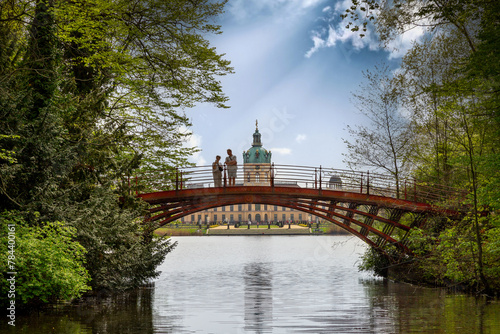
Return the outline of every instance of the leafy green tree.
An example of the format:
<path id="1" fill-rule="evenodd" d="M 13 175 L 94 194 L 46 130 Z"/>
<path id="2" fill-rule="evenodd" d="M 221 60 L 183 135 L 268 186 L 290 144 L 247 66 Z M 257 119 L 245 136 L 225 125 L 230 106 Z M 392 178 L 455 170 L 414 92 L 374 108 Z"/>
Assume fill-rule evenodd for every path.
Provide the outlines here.
<path id="1" fill-rule="evenodd" d="M 448 34 L 426 38 L 420 43 L 413 46 L 403 58 L 400 72 L 396 76 L 403 94 L 403 100 L 409 111 L 414 130 L 413 136 L 411 164 L 418 179 L 448 186 L 456 186 L 456 182 L 466 177 L 462 168 L 453 168 L 453 155 L 459 150 L 452 142 L 450 138 L 450 127 L 456 126 L 439 110 L 448 102 L 448 97 L 440 89 L 444 83 L 457 79 L 456 66 L 469 55 L 469 51 L 460 38 L 451 30 Z"/>
<path id="2" fill-rule="evenodd" d="M 8 47 L 0 49 L 0 158 L 0 209 L 19 210 L 29 225 L 36 226 L 42 222 L 65 221 L 67 225 L 76 228 L 75 238 L 87 249 L 85 265 L 91 275 L 93 288 L 124 289 L 140 285 L 158 274 L 156 267 L 174 247 L 168 240 L 154 237 L 155 224 L 142 222 L 146 213 L 143 203 L 130 195 L 125 177 L 139 171 L 157 168 L 168 169 L 188 164 L 187 159 L 194 150 L 181 148 L 190 124 L 184 110 L 199 103 L 212 103 L 224 109 L 227 98 L 223 93 L 218 77 L 232 72 L 228 62 L 205 39 L 205 35 L 220 32 L 214 21 L 225 3 L 206 0 L 182 1 L 129 1 L 117 0 L 107 1 L 13 0 L 0 3 L 0 42 Z"/>
<path id="3" fill-rule="evenodd" d="M 128 135 L 127 140 L 128 145 L 121 150 L 122 157 L 140 155 L 144 161 L 140 169 L 165 169 L 186 164 L 188 156 L 195 151 L 180 147 L 190 132 L 180 130 L 190 126 L 189 120 L 182 110 L 200 103 L 208 102 L 224 108 L 227 99 L 222 92 L 218 77 L 231 72 L 229 65 L 203 37 L 207 34 L 218 34 L 220 28 L 211 21 L 221 12 L 224 4 L 207 0 L 185 1 L 162 1 L 158 0 L 140 1 L 96 1 L 80 2 L 63 2 L 56 9 L 57 16 L 63 18 L 58 36 L 71 52 L 67 54 L 69 63 L 80 72 L 99 80 L 105 79 L 106 86 L 99 84 L 98 89 L 106 94 L 106 109 L 101 115 L 104 125 L 100 130 L 104 133 L 122 132 Z M 84 82 L 88 78 L 84 77 L 75 83 Z M 85 130 L 85 123 L 78 127 Z"/>
<path id="4" fill-rule="evenodd" d="M 436 273 L 434 276 L 478 285 L 487 293 L 492 294 L 492 286 L 498 286 L 495 277 L 489 274 L 492 256 L 498 244 L 495 231 L 498 225 L 497 215 L 499 206 L 498 169 L 499 120 L 498 65 L 498 2 L 483 0 L 451 1 L 433 0 L 402 0 L 382 2 L 368 0 L 355 1 L 343 17 L 353 19 L 349 24 L 355 30 L 368 21 L 374 21 L 382 42 L 387 43 L 404 32 L 417 26 L 425 27 L 427 35 L 422 44 L 416 43 L 403 60 L 400 82 L 411 110 L 415 129 L 412 162 L 413 173 L 432 181 L 442 181 L 448 185 L 467 189 L 470 193 L 464 204 L 468 205 L 469 212 L 461 222 L 436 231 L 439 235 L 436 244 L 450 246 L 432 248 L 427 255 L 433 258 L 438 268 L 446 269 L 444 273 Z M 468 246 L 458 251 L 450 247 L 454 243 Z M 466 269 L 472 265 L 474 269 L 468 273 Z M 365 11 L 366 17 L 359 14 Z"/>

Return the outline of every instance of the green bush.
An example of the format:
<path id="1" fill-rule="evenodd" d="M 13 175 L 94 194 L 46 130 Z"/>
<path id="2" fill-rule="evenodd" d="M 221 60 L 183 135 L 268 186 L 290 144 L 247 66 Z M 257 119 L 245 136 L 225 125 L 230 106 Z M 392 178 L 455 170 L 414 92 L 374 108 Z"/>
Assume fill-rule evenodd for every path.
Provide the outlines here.
<path id="1" fill-rule="evenodd" d="M 0 267 L 3 276 L 0 285 L 1 303 L 3 307 L 13 299 L 7 296 L 13 292 L 8 278 L 15 277 L 15 295 L 16 307 L 38 306 L 42 304 L 51 303 L 59 301 L 67 301 L 79 297 L 84 292 L 90 289 L 88 285 L 90 277 L 87 271 L 83 266 L 85 250 L 79 243 L 73 240 L 76 230 L 60 222 L 48 222 L 32 227 L 27 226 L 22 219 L 7 213 L 0 215 L 1 225 L 0 253 L 4 255 Z M 8 273 L 15 272 L 15 275 Z"/>

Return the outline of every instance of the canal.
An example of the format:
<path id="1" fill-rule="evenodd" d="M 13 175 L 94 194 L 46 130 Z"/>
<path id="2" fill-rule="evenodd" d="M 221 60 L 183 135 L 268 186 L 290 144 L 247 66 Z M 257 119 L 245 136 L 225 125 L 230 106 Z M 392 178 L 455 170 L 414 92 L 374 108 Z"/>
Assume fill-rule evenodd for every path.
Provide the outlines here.
<path id="1" fill-rule="evenodd" d="M 500 304 L 498 300 L 492 301 L 434 288 L 420 288 L 412 285 L 390 282 L 358 271 L 357 266 L 366 246 L 353 236 L 212 236 L 208 237 L 173 237 L 179 244 L 160 267 L 162 273 L 152 286 L 116 297 L 103 298 L 67 308 L 56 309 L 18 318 L 15 330 L 7 328 L 5 318 L 0 327 L 0 333 L 44 333 L 86 334 L 123 333 L 136 334 L 157 333 L 413 333 L 500 333 Z"/>

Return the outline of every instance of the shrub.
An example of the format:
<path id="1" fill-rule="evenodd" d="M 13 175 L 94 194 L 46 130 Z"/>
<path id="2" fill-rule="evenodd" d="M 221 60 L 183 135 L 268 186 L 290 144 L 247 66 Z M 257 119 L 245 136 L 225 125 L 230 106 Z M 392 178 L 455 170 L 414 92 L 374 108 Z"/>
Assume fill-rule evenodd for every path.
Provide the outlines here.
<path id="1" fill-rule="evenodd" d="M 47 222 L 38 226 L 30 227 L 25 224 L 23 220 L 11 214 L 5 213 L 0 215 L 2 234 L 0 241 L 0 252 L 6 260 L 10 254 L 12 262 L 2 261 L 0 267 L 3 276 L 0 285 L 0 292 L 1 296 L 7 296 L 10 286 L 6 278 L 12 278 L 10 272 L 15 272 L 15 293 L 16 307 L 36 306 L 59 301 L 68 301 L 82 295 L 86 291 L 91 289 L 88 285 L 90 277 L 87 271 L 83 266 L 85 250 L 79 243 L 73 240 L 76 233 L 75 229 L 66 225 L 62 222 Z M 11 301 L 2 299 L 2 305 Z M 10 234 L 10 239 L 16 242 L 8 242 Z"/>

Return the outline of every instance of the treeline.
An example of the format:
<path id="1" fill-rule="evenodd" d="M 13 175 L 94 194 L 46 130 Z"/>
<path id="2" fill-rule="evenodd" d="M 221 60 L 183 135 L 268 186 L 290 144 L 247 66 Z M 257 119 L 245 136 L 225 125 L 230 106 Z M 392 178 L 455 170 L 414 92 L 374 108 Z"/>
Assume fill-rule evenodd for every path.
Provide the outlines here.
<path id="1" fill-rule="evenodd" d="M 144 223 L 145 207 L 130 194 L 126 176 L 143 170 L 188 165 L 187 159 L 194 149 L 182 147 L 190 125 L 183 110 L 198 103 L 212 103 L 224 109 L 227 100 L 216 77 L 232 72 L 230 65 L 205 39 L 205 35 L 221 33 L 213 21 L 222 12 L 224 1 L 196 0 L 191 1 L 133 0 L 5 0 L 0 2 L 0 177 L 1 261 L 0 300 L 2 305 L 10 303 L 8 272 L 15 272 L 15 300 L 18 307 L 39 305 L 60 300 L 70 300 L 90 291 L 121 290 L 135 287 L 158 275 L 156 268 L 175 245 L 153 235 L 155 224 Z"/>
<path id="2" fill-rule="evenodd" d="M 461 221 L 429 221 L 419 230 L 415 230 L 409 239 L 416 258 L 408 270 L 421 280 L 439 285 L 458 286 L 466 289 L 491 295 L 500 292 L 500 94 L 500 2 L 489 0 L 444 1 L 440 0 L 403 0 L 385 1 L 352 1 L 353 5 L 343 16 L 353 30 L 362 32 L 372 26 L 386 45 L 411 29 L 422 29 L 424 34 L 403 57 L 400 68 L 393 73 L 385 64 L 365 73 L 366 82 L 362 84 L 362 90 L 354 95 L 354 103 L 371 120 L 371 125 L 349 129 L 355 140 L 346 142 L 349 150 L 345 160 L 353 165 L 362 165 L 383 170 L 395 176 L 414 176 L 417 180 L 467 190 L 469 195 L 462 203 L 461 209 L 466 211 Z M 394 264 L 372 251 L 365 259 L 365 268 L 380 269 Z M 454 204 L 457 198 L 446 198 L 447 193 L 443 192 L 444 201 L 436 204 L 460 209 Z"/>

